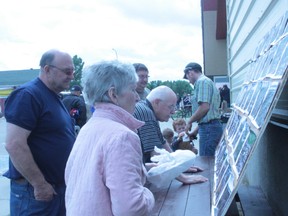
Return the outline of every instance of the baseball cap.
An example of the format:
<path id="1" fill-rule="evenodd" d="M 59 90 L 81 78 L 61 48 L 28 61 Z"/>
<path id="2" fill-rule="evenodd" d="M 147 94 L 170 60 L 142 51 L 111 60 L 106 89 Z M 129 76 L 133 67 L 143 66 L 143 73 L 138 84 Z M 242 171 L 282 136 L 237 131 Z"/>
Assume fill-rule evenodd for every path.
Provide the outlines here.
<path id="1" fill-rule="evenodd" d="M 198 63 L 192 62 L 188 64 L 187 64 L 184 70 L 184 75 L 183 79 L 187 79 L 186 75 L 188 71 L 193 70 L 197 70 L 201 72 L 202 72 L 202 68 Z"/>
<path id="2" fill-rule="evenodd" d="M 78 85 L 73 85 L 70 90 L 73 91 L 80 91 L 81 93 L 81 87 Z"/>

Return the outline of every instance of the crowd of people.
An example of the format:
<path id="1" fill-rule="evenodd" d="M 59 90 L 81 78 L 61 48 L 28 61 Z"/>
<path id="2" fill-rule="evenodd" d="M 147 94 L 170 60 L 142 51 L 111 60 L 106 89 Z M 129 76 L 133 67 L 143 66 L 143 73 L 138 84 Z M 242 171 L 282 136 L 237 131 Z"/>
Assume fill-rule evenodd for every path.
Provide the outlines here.
<path id="1" fill-rule="evenodd" d="M 5 116 L 7 123 L 7 134 L 5 147 L 9 154 L 9 169 L 4 175 L 11 180 L 10 215 L 45 215 L 50 216 L 75 215 L 149 215 L 155 203 L 153 193 L 145 186 L 147 171 L 158 164 L 151 162 L 151 157 L 155 155 L 154 146 L 171 152 L 180 149 L 190 150 L 201 156 L 209 156 L 214 155 L 216 147 L 222 135 L 222 129 L 219 110 L 220 100 L 219 92 L 212 81 L 203 74 L 201 66 L 196 63 L 189 63 L 184 70 L 184 78 L 195 86 L 195 93 L 191 101 L 193 115 L 188 120 L 180 119 L 173 122 L 174 132 L 170 130 L 162 131 L 158 122 L 167 122 L 174 113 L 177 102 L 177 96 L 170 87 L 160 86 L 150 91 L 147 87 L 149 72 L 147 67 L 141 63 L 128 64 L 117 61 L 103 61 L 84 68 L 81 83 L 82 87 L 77 85 L 72 86 L 70 95 L 66 96 L 62 99 L 59 95 L 61 91 L 69 89 L 70 83 L 73 79 L 75 70 L 71 56 L 67 53 L 57 50 L 49 50 L 43 54 L 40 60 L 40 72 L 39 77 L 15 89 L 7 99 L 5 106 Z M 194 174 L 181 173 L 176 179 L 184 184 L 194 184 L 209 181 L 206 177 L 198 174 L 203 168 L 192 166 L 186 171 Z M 93 107 L 93 115 L 87 120 L 87 104 Z M 193 142 L 199 132 L 199 153 Z M 198 127 L 191 131 L 192 122 L 198 122 Z M 79 125 L 79 131 L 75 132 L 75 125 Z M 178 135 L 174 138 L 175 131 Z"/>

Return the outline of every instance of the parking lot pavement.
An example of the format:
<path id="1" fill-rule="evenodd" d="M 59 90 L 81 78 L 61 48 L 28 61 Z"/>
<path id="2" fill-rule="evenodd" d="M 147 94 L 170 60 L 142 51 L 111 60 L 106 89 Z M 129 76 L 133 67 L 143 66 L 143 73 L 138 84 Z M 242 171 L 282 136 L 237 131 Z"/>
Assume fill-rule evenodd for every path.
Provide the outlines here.
<path id="1" fill-rule="evenodd" d="M 5 149 L 4 144 L 6 136 L 6 122 L 3 116 L 1 119 L 0 117 L 0 132 L 1 130 L 0 137 L 0 184 L 0 216 L 5 216 L 9 215 L 10 208 L 9 207 L 9 203 L 10 187 L 9 185 L 10 181 L 6 178 L 1 175 L 8 169 L 8 154 L 6 150 Z"/>

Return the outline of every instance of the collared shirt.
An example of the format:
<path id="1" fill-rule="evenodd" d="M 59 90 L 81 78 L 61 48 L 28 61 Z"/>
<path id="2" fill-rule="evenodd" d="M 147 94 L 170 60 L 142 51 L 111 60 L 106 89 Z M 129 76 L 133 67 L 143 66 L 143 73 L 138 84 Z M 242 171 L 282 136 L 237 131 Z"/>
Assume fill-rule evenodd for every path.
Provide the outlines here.
<path id="1" fill-rule="evenodd" d="M 212 80 L 205 76 L 206 75 L 201 75 L 199 79 L 195 82 L 194 94 L 192 98 L 192 103 L 193 101 L 192 108 L 192 112 L 195 113 L 195 112 L 198 108 L 201 102 L 205 102 L 209 103 L 210 107 L 210 108 L 207 114 L 201 119 L 200 119 L 198 123 L 206 123 L 212 120 L 216 119 L 220 119 L 220 111 L 219 109 L 220 105 L 220 101 L 221 101 L 219 92 Z"/>
<path id="2" fill-rule="evenodd" d="M 147 88 L 145 88 L 143 92 L 137 92 L 141 100 L 145 100 L 147 96 L 150 92 L 151 91 Z"/>
<path id="3" fill-rule="evenodd" d="M 153 151 L 155 146 L 159 148 L 163 148 L 163 146 L 166 142 L 163 137 L 158 120 L 157 120 L 152 106 L 150 102 L 146 99 L 138 102 L 135 107 L 134 116 L 137 119 L 145 122 L 145 125 L 138 129 L 138 134 L 140 138 L 142 147 L 142 150 L 144 153 Z"/>
<path id="4" fill-rule="evenodd" d="M 154 198 L 152 192 L 143 186 L 146 179 L 146 171 L 143 165 L 141 147 L 139 138 L 135 131 L 145 123 L 137 120 L 129 113 L 123 109 L 111 103 L 100 103 L 95 105 L 95 111 L 87 123 L 81 128 L 67 163 L 65 173 L 65 178 L 67 187 L 65 196 L 67 215 L 73 216 L 84 215 L 88 216 L 99 215 L 107 216 L 114 215 L 149 215 L 154 205 Z"/>

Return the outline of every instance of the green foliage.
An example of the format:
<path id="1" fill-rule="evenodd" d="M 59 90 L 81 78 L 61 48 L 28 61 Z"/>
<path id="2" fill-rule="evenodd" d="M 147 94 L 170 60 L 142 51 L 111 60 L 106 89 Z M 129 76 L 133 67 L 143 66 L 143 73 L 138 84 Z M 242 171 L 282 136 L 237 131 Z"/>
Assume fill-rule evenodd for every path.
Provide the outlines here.
<path id="1" fill-rule="evenodd" d="M 162 81 L 158 80 L 156 81 L 152 81 L 148 83 L 147 88 L 149 88 L 151 90 L 161 85 L 164 85 L 170 87 L 175 93 L 181 97 L 185 94 L 183 93 L 192 94 L 193 94 L 193 89 L 189 82 L 183 80 L 171 81 Z"/>
<path id="2" fill-rule="evenodd" d="M 74 58 L 72 58 L 75 69 L 74 80 L 71 81 L 70 86 L 70 87 L 74 85 L 79 85 L 81 86 L 82 70 L 84 66 L 84 63 L 81 58 L 76 55 L 74 56 L 72 57 Z"/>
<path id="3" fill-rule="evenodd" d="M 190 84 L 189 82 L 183 80 L 171 81 L 162 81 L 158 80 L 156 81 L 152 81 L 148 83 L 147 88 L 149 88 L 151 90 L 161 85 L 164 85 L 170 87 L 175 93 L 181 97 L 185 94 L 183 93 L 192 94 L 193 94 L 193 89 Z M 70 86 L 70 87 L 74 85 L 79 85 L 81 86 L 82 71 L 84 66 L 84 63 L 81 58 L 76 55 L 71 59 L 73 59 L 73 63 L 75 68 L 74 80 L 71 81 Z"/>

